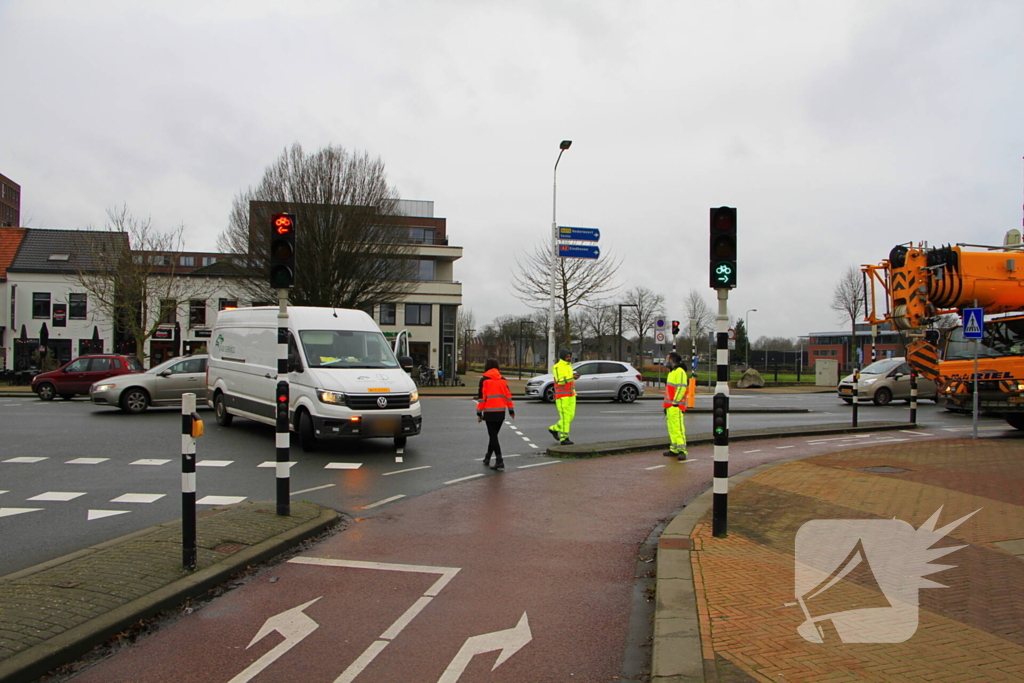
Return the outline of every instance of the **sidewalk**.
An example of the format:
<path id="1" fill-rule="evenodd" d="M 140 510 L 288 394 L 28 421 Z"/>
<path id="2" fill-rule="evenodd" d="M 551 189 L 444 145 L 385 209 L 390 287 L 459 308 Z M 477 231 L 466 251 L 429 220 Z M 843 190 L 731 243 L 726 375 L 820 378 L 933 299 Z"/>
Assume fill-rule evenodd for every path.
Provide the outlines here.
<path id="1" fill-rule="evenodd" d="M 727 538 L 716 538 L 711 531 L 711 492 L 701 495 L 670 523 L 660 538 L 657 565 L 657 603 L 652 682 L 717 681 L 733 683 L 795 681 L 1024 681 L 1024 441 L 1007 439 L 953 439 L 857 449 L 753 469 L 730 480 Z M 887 520 L 890 540 L 900 519 L 918 530 L 939 509 L 936 530 L 978 510 L 941 540 L 936 536 L 923 545 L 963 548 L 933 561 L 931 580 L 948 588 L 922 587 L 896 601 L 892 582 L 883 571 L 885 560 L 907 555 L 907 537 L 883 547 L 865 541 L 859 556 L 846 550 L 854 545 L 836 538 L 835 567 L 824 567 L 820 578 L 836 577 L 847 559 L 864 559 L 851 572 L 814 596 L 817 580 L 797 591 L 795 555 L 798 529 L 811 520 Z M 806 618 L 796 598 L 802 597 L 812 617 L 873 608 L 876 621 L 862 631 L 868 641 L 895 626 L 914 626 L 912 613 L 919 613 L 915 632 L 904 642 L 841 642 L 842 617 L 817 621 L 825 642 L 812 644 L 796 631 Z M 920 577 L 923 572 L 905 568 L 900 575 Z"/>

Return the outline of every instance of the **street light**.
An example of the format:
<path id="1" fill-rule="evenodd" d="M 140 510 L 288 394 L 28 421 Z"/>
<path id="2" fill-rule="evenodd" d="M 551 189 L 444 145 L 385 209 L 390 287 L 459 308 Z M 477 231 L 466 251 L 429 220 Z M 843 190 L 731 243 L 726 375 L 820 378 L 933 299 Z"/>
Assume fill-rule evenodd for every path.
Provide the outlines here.
<path id="1" fill-rule="evenodd" d="M 473 333 L 475 332 L 475 329 L 466 329 L 467 334 L 466 339 L 464 346 L 464 352 L 466 360 L 466 374 L 468 375 L 470 367 L 471 362 L 470 353 L 470 342 L 473 337 Z"/>
<path id="2" fill-rule="evenodd" d="M 746 365 L 749 370 L 750 364 L 750 355 L 751 339 L 749 331 L 749 312 L 757 312 L 757 309 L 750 309 L 746 311 L 745 318 L 745 325 L 744 330 L 746 337 Z"/>
<path id="3" fill-rule="evenodd" d="M 550 283 L 550 298 L 548 322 L 548 340 L 547 363 L 550 365 L 554 363 L 555 351 L 555 322 L 556 274 L 559 262 L 559 257 L 557 239 L 558 232 L 556 214 L 556 207 L 557 167 L 562 154 L 572 145 L 572 140 L 563 140 L 560 144 L 560 151 L 554 167 L 553 180 L 553 205 L 551 235 L 551 249 L 552 261 Z"/>
<path id="4" fill-rule="evenodd" d="M 621 349 L 622 341 L 622 308 L 627 307 L 639 307 L 635 304 L 618 304 L 618 340 L 617 355 L 616 360 L 622 361 L 621 355 L 622 355 Z"/>
<path id="5" fill-rule="evenodd" d="M 517 378 L 522 379 L 522 362 L 521 357 L 522 353 L 522 342 L 523 334 L 522 329 L 524 324 L 531 325 L 531 326 L 535 323 L 532 321 L 520 319 L 519 324 L 519 343 L 517 349 L 517 364 L 519 369 Z"/>

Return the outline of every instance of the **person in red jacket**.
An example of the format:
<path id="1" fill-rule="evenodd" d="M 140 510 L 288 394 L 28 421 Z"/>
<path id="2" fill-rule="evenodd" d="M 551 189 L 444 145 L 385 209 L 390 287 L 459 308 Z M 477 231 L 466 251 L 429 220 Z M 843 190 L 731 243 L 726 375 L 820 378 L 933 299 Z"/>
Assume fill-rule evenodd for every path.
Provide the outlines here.
<path id="1" fill-rule="evenodd" d="M 477 396 L 477 413 L 478 421 L 486 422 L 489 438 L 488 448 L 482 463 L 494 470 L 503 470 L 504 466 L 498 434 L 504 420 L 507 407 L 510 418 L 515 419 L 514 405 L 511 392 L 506 381 L 501 374 L 496 359 L 487 359 L 485 366 L 485 370 L 480 380 Z M 495 465 L 490 465 L 492 453 L 495 457 Z"/>

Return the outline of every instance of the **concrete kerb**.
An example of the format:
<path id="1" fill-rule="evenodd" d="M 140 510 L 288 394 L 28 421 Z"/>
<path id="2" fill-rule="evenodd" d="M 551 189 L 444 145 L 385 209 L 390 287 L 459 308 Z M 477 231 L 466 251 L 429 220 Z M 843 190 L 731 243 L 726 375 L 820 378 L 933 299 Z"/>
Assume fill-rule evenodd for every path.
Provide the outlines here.
<path id="1" fill-rule="evenodd" d="M 18 653 L 0 663 L 0 681 L 25 681 L 34 680 L 62 665 L 71 662 L 138 622 L 180 605 L 187 600 L 201 595 L 253 565 L 266 561 L 339 523 L 341 515 L 333 509 L 314 506 L 321 509 L 317 516 L 293 528 L 227 556 L 222 560 L 175 581 Z M 0 582 L 14 581 L 136 539 L 176 524 L 171 522 L 146 529 L 1 578 Z M 275 503 L 263 503 L 272 508 Z"/>

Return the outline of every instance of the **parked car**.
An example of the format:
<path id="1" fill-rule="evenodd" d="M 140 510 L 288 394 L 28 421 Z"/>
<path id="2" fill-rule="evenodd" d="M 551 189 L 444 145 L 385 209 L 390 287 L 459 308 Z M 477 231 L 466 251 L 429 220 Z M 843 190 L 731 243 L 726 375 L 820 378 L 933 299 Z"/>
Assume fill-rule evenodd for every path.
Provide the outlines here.
<path id="1" fill-rule="evenodd" d="M 580 376 L 575 382 L 577 398 L 602 398 L 631 403 L 644 394 L 644 386 L 641 373 L 628 363 L 602 360 L 598 361 L 579 361 L 572 366 Z M 552 402 L 554 398 L 553 376 L 549 374 L 530 378 L 524 391 L 527 398 L 538 398 L 546 402 Z"/>
<path id="2" fill-rule="evenodd" d="M 136 356 L 101 354 L 82 356 L 55 370 L 35 375 L 31 381 L 31 389 L 44 401 L 51 401 L 57 396 L 67 400 L 78 394 L 88 394 L 91 386 L 97 381 L 119 375 L 142 372 L 144 369 L 140 360 Z"/>
<path id="3" fill-rule="evenodd" d="M 197 405 L 204 405 L 206 401 L 206 379 L 207 355 L 196 355 L 184 357 L 175 357 L 144 372 L 114 377 L 95 382 L 88 392 L 93 403 L 118 408 L 128 413 L 135 414 L 145 411 L 148 407 L 180 405 L 184 393 L 196 394 Z"/>
<path id="4" fill-rule="evenodd" d="M 879 406 L 886 405 L 895 399 L 909 400 L 911 396 L 910 378 L 911 368 L 904 357 L 897 357 L 877 361 L 860 370 L 860 377 L 858 395 L 861 401 L 869 399 Z M 935 382 L 917 374 L 918 398 L 937 400 L 937 390 Z M 837 389 L 838 397 L 847 403 L 852 403 L 853 395 L 853 375 L 848 375 L 841 380 Z"/>

